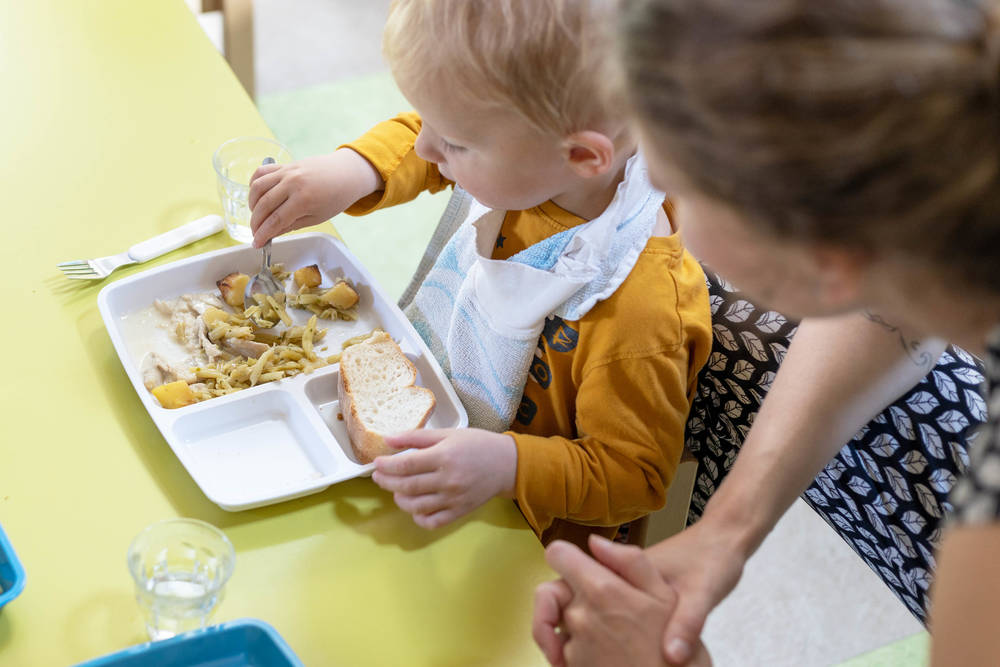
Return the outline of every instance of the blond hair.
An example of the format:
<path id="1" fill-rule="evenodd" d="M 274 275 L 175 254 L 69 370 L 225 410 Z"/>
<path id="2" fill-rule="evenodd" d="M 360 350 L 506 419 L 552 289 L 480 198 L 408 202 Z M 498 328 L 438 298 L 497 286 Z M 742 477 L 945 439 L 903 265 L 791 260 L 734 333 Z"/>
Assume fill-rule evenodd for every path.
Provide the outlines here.
<path id="1" fill-rule="evenodd" d="M 624 0 L 619 17 L 620 49 L 631 105 L 659 151 L 682 170 L 698 189 L 733 205 L 756 224 L 784 237 L 896 253 L 947 272 L 961 283 L 1000 291 L 1000 169 L 1000 106 L 998 102 L 998 41 L 994 2 L 942 0 Z"/>
<path id="2" fill-rule="evenodd" d="M 383 37 L 383 51 L 395 77 L 410 87 L 436 86 L 452 98 L 483 105 L 510 108 L 538 130 L 564 136 L 573 132 L 609 125 L 624 126 L 621 115 L 610 112 L 603 72 L 609 49 L 606 25 L 613 14 L 610 1 L 588 0 L 393 0 Z"/>

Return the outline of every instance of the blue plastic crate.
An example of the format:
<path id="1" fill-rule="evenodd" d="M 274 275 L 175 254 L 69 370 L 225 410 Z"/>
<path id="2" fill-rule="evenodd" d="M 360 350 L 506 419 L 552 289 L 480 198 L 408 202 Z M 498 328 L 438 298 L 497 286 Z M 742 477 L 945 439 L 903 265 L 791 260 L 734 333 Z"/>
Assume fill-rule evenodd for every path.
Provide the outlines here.
<path id="1" fill-rule="evenodd" d="M 0 608 L 19 595 L 25 586 L 25 572 L 4 531 L 0 525 Z"/>
<path id="2" fill-rule="evenodd" d="M 169 639 L 137 645 L 81 664 L 76 667 L 304 667 L 302 663 L 283 639 L 271 625 L 256 619 L 241 619 L 181 634 Z"/>

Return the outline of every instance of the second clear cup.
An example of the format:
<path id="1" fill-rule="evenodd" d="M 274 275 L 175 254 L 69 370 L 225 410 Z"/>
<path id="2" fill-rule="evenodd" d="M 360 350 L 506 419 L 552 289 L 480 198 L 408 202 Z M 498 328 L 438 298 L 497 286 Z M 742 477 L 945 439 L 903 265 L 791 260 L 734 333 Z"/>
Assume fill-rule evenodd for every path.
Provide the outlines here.
<path id="1" fill-rule="evenodd" d="M 136 598 L 144 617 L 146 628 L 152 640 L 164 639 L 186 631 L 204 627 L 221 598 L 226 583 L 234 570 L 235 552 L 230 541 L 221 530 L 201 520 L 180 518 L 164 520 L 147 526 L 133 540 L 128 551 L 127 560 L 135 585 Z"/>
<path id="2" fill-rule="evenodd" d="M 213 166 L 216 173 L 219 197 L 223 208 L 227 231 L 234 240 L 243 243 L 249 243 L 252 239 L 250 224 L 251 212 L 248 205 L 249 182 L 252 175 L 266 157 L 272 157 L 278 164 L 290 162 L 292 158 L 287 148 L 275 140 L 261 137 L 237 137 L 222 144 L 213 154 Z"/>

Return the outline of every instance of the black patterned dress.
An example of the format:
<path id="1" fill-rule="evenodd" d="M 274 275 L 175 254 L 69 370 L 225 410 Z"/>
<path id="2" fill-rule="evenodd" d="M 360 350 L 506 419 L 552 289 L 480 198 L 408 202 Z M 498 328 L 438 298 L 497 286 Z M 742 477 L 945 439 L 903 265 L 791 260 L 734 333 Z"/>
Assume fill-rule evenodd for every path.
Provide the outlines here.
<path id="1" fill-rule="evenodd" d="M 927 597 L 942 517 L 952 508 L 947 496 L 969 465 L 969 450 L 979 425 L 986 420 L 986 403 L 982 396 L 983 369 L 976 359 L 961 349 L 949 347 L 932 371 L 914 388 L 870 422 L 823 469 L 802 497 L 858 554 L 920 620 L 926 623 Z M 687 423 L 686 444 L 700 464 L 688 523 L 699 519 L 707 501 L 732 466 L 798 326 L 778 312 L 759 309 L 718 276 L 707 272 L 713 318 L 714 342 L 711 356 L 699 379 L 699 389 Z M 994 484 L 994 504 L 1000 494 Z M 1000 454 L 994 460 L 1000 467 Z"/>
<path id="2" fill-rule="evenodd" d="M 951 519 L 960 523 L 977 523 L 1000 522 L 1000 326 L 992 332 L 988 343 L 985 364 L 988 387 L 988 406 L 989 418 L 972 450 L 971 463 L 967 472 L 959 481 L 952 494 L 951 501 L 954 507 Z"/>

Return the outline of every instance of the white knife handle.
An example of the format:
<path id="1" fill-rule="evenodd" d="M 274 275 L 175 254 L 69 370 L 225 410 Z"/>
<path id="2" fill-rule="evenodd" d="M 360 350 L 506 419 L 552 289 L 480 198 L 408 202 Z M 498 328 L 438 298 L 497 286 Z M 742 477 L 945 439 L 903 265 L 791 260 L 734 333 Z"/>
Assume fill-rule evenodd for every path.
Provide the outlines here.
<path id="1" fill-rule="evenodd" d="M 220 231 L 224 225 L 222 217 L 218 215 L 209 215 L 185 224 L 172 230 L 132 246 L 128 250 L 129 256 L 138 262 L 144 262 Z"/>

